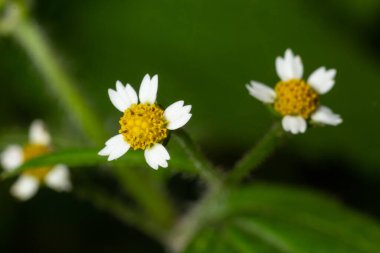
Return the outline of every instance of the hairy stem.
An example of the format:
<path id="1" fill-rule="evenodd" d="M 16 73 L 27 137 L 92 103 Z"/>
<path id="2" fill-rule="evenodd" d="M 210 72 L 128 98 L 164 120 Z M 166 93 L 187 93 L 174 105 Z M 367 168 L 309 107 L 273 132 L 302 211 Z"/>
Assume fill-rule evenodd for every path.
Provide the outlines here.
<path id="1" fill-rule="evenodd" d="M 284 137 L 284 132 L 281 128 L 280 123 L 275 123 L 267 133 L 253 148 L 248 151 L 240 161 L 238 161 L 226 179 L 228 184 L 234 184 L 239 182 L 264 161 L 275 149 L 281 142 L 283 135 Z"/>
<path id="2" fill-rule="evenodd" d="M 193 142 L 186 132 L 179 130 L 173 135 L 173 139 L 183 148 L 186 153 L 201 177 L 207 183 L 208 183 L 211 188 L 217 187 L 221 184 L 222 180 L 222 176 L 208 160 L 204 156 Z"/>

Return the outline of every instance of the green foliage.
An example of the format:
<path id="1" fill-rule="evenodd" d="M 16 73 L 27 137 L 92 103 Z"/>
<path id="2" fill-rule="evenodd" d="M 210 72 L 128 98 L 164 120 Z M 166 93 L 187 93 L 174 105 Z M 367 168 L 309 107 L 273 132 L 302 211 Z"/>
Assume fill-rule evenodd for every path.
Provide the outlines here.
<path id="1" fill-rule="evenodd" d="M 2 177 L 5 178 L 15 176 L 26 170 L 46 166 L 52 166 L 58 164 L 64 164 L 73 169 L 79 168 L 85 166 L 93 166 L 110 164 L 109 163 L 106 158 L 98 155 L 100 148 L 77 148 L 71 149 L 61 150 L 34 158 L 24 163 L 18 168 L 12 171 L 3 173 Z M 171 161 L 171 169 L 180 172 L 185 172 L 191 174 L 195 174 L 196 170 L 183 151 L 174 145 L 169 145 L 168 149 L 171 153 L 173 157 Z M 127 156 L 124 156 L 116 161 L 112 162 L 115 166 L 123 166 L 130 169 L 137 167 L 147 167 L 146 162 L 142 152 L 129 151 Z"/>
<path id="2" fill-rule="evenodd" d="M 203 225 L 203 229 L 197 236 L 186 251 L 190 253 L 203 252 L 234 252 L 238 253 L 259 252 L 312 253 L 334 252 L 375 253 L 380 251 L 380 244 L 378 240 L 380 236 L 380 228 L 375 221 L 365 217 L 356 212 L 347 210 L 344 206 L 327 197 L 311 191 L 258 183 L 254 186 L 234 190 L 229 193 L 224 208 L 223 214 Z"/>

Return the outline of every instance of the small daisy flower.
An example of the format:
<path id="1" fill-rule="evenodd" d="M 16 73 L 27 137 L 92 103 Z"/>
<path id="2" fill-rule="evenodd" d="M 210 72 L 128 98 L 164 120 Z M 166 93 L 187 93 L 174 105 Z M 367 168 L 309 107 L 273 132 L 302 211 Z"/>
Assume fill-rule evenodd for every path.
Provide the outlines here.
<path id="1" fill-rule="evenodd" d="M 272 104 L 274 108 L 282 117 L 282 125 L 284 130 L 293 134 L 304 133 L 307 128 L 307 123 L 336 126 L 342 122 L 340 115 L 333 113 L 331 109 L 320 104 L 320 96 L 330 91 L 335 83 L 336 69 L 330 69 L 328 70 L 324 67 L 320 67 L 312 73 L 306 81 L 302 79 L 303 71 L 303 65 L 300 56 L 296 55 L 289 49 L 287 49 L 283 58 L 278 56 L 275 63 L 277 73 L 281 80 L 276 85 L 274 89 L 259 82 L 253 81 L 246 85 L 249 92 L 252 96 L 266 104 Z"/>
<path id="2" fill-rule="evenodd" d="M 28 200 L 36 194 L 40 185 L 43 184 L 57 191 L 69 191 L 71 188 L 71 182 L 68 168 L 65 165 L 59 164 L 52 167 L 48 166 L 47 167 L 35 168 L 24 171 L 15 183 L 11 188 L 11 194 L 20 200 Z M 50 136 L 41 120 L 35 120 L 31 125 L 29 131 L 29 143 L 24 146 L 14 145 L 9 145 L 1 155 L 1 164 L 4 169 L 8 171 L 14 170 L 30 159 L 37 157 L 50 152 L 51 151 L 50 142 L 51 137 Z"/>
<path id="3" fill-rule="evenodd" d="M 177 129 L 185 125 L 191 119 L 191 105 L 184 106 L 184 101 L 177 101 L 164 110 L 156 101 L 156 97 L 158 88 L 158 76 L 156 75 L 151 78 L 147 73 L 143 79 L 140 88 L 138 97 L 135 90 L 127 83 L 125 87 L 120 81 L 116 81 L 116 90 L 109 89 L 108 92 L 111 102 L 123 115 L 119 121 L 120 127 L 119 134 L 111 138 L 105 143 L 105 147 L 98 154 L 102 156 L 108 156 L 109 161 L 117 159 L 126 153 L 129 149 L 138 150 L 144 150 L 145 159 L 149 166 L 155 169 L 162 167 L 166 168 L 168 165 L 167 161 L 170 159 L 169 153 L 162 144 L 168 137 L 169 131 Z"/>

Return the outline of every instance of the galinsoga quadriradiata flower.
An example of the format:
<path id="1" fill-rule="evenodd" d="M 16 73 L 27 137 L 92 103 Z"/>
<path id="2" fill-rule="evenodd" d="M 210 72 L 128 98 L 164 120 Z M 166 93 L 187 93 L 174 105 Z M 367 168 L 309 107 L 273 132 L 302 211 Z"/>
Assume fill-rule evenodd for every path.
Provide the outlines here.
<path id="1" fill-rule="evenodd" d="M 69 191 L 71 188 L 70 174 L 68 169 L 64 164 L 59 164 L 54 166 L 49 166 L 30 169 L 23 172 L 11 188 L 11 194 L 20 200 L 27 200 L 34 196 L 37 192 L 40 184 L 44 184 L 49 187 L 57 191 Z M 35 120 L 31 125 L 29 131 L 29 141 L 25 146 L 15 145 L 9 145 L 1 155 L 1 163 L 3 168 L 8 171 L 14 170 L 30 159 L 49 153 L 51 150 L 50 142 L 51 138 L 44 124 L 41 120 Z"/>
<path id="2" fill-rule="evenodd" d="M 331 109 L 320 104 L 320 96 L 331 90 L 335 82 L 336 69 L 327 70 L 325 67 L 321 67 L 314 71 L 309 77 L 307 81 L 302 79 L 303 73 L 303 65 L 300 57 L 294 55 L 290 49 L 286 49 L 284 58 L 278 56 L 275 63 L 277 73 L 281 80 L 276 85 L 274 89 L 255 81 L 251 81 L 246 87 L 251 95 L 266 104 L 272 104 L 274 108 L 282 117 L 282 125 L 284 130 L 293 134 L 304 133 L 307 128 L 307 123 L 336 126 L 342 122 L 340 115 L 333 113 Z"/>
<path id="3" fill-rule="evenodd" d="M 184 106 L 184 101 L 175 102 L 164 110 L 163 108 L 156 103 L 156 98 L 158 87 L 158 76 L 156 75 L 151 78 L 147 73 L 142 81 L 139 92 L 139 98 L 131 85 L 127 84 L 125 86 L 119 81 L 116 82 L 116 90 L 109 89 L 108 92 L 111 102 L 123 115 L 119 121 L 120 127 L 119 134 L 111 138 L 105 143 L 105 147 L 99 152 L 99 155 L 108 156 L 109 161 L 117 159 L 126 153 L 130 148 L 134 150 L 144 150 L 145 159 L 149 166 L 155 169 L 162 167 L 166 168 L 168 165 L 167 161 L 170 159 L 169 153 L 162 144 L 168 136 L 170 130 L 175 130 L 185 125 L 191 119 L 191 105 Z"/>

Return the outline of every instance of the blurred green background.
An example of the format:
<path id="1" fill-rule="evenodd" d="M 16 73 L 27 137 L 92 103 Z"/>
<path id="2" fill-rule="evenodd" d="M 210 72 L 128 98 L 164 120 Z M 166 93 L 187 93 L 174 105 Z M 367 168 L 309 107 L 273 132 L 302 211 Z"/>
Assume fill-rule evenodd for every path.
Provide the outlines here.
<path id="1" fill-rule="evenodd" d="M 305 134 L 292 138 L 252 175 L 252 179 L 306 187 L 320 190 L 353 208 L 374 217 L 380 218 L 380 137 L 379 133 L 380 115 L 380 0 L 322 0 L 318 1 L 244 0 L 232 1 L 218 0 L 167 0 L 113 1 L 36 0 L 32 6 L 32 12 L 61 58 L 59 60 L 75 78 L 79 89 L 102 120 L 110 134 L 116 131 L 119 114 L 108 100 L 107 89 L 114 87 L 116 80 L 130 83 L 137 89 L 145 73 L 159 74 L 159 103 L 166 106 L 180 98 L 193 105 L 193 118 L 186 128 L 213 162 L 224 168 L 232 164 L 267 131 L 273 119 L 264 106 L 248 95 L 244 85 L 253 79 L 273 86 L 278 79 L 274 67 L 274 59 L 289 47 L 303 58 L 306 77 L 319 66 L 337 69 L 336 87 L 320 101 L 343 116 L 344 122 L 341 126 L 312 129 Z M 108 215 L 73 197 L 44 190 L 28 203 L 18 203 L 8 195 L 10 181 L 0 183 L 0 252 L 123 252 L 138 248 L 163 253 L 162 247 L 135 230 L 120 224 Z M 10 37 L 2 37 L 0 41 L 0 81 L 1 85 L 0 116 L 1 147 L 19 140 L 11 134 L 25 133 L 31 121 L 36 118 L 44 118 L 57 140 L 62 139 L 61 146 L 81 145 L 80 141 L 70 142 L 75 133 L 68 116 L 63 116 L 63 110 L 21 47 Z"/>

